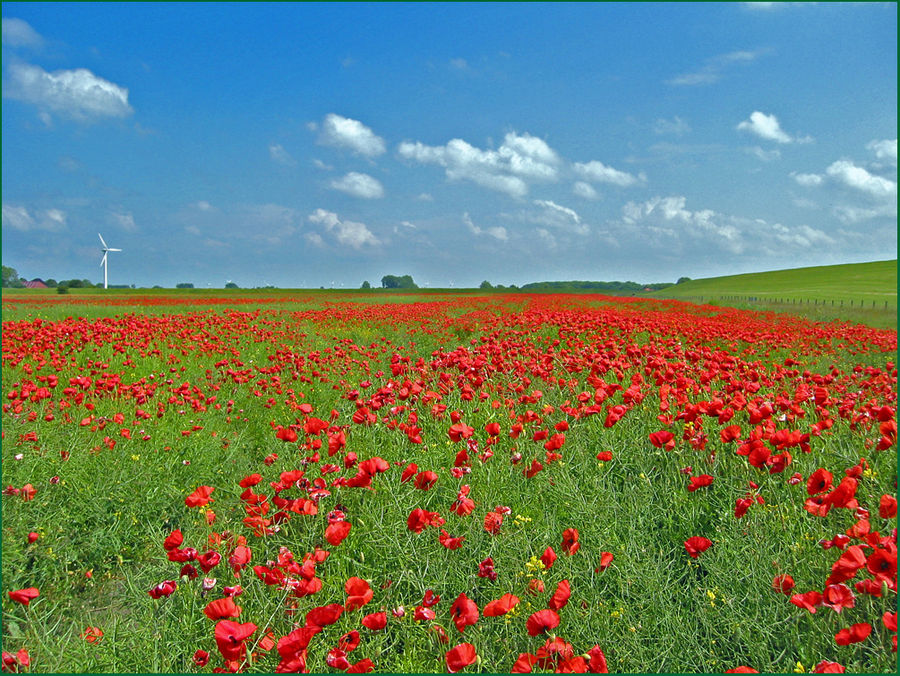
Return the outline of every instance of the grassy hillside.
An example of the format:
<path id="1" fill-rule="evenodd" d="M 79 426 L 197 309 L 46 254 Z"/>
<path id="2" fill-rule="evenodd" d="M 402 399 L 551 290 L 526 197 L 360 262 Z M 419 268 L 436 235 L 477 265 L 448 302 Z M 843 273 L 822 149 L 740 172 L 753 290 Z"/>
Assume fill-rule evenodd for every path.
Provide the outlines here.
<path id="1" fill-rule="evenodd" d="M 727 276 L 694 280 L 651 293 L 649 297 L 678 299 L 688 301 L 793 313 L 824 321 L 842 319 L 882 327 L 897 328 L 897 259 L 866 263 L 811 267 Z"/>

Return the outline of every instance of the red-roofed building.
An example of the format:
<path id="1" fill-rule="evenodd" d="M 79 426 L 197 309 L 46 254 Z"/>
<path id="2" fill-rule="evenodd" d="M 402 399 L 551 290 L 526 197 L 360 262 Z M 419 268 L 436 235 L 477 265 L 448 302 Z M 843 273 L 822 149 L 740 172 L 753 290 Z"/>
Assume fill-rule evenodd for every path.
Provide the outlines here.
<path id="1" fill-rule="evenodd" d="M 43 289 L 50 288 L 39 278 L 29 281 L 24 281 L 25 288 L 39 289 Z"/>

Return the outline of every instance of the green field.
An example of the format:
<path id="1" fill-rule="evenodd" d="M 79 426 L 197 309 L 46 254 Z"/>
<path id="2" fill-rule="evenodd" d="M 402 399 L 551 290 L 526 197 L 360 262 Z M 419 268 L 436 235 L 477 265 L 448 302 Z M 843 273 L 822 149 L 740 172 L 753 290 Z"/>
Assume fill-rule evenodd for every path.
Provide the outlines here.
<path id="1" fill-rule="evenodd" d="M 818 321 L 844 320 L 868 324 L 873 326 L 897 328 L 897 259 L 876 262 L 800 268 L 699 279 L 677 285 L 649 294 L 650 297 L 671 299 L 797 314 Z"/>

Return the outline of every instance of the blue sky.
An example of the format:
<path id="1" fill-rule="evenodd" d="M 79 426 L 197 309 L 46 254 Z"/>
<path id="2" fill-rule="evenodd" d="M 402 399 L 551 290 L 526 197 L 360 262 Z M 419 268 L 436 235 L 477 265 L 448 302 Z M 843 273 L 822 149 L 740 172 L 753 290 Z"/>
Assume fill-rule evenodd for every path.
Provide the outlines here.
<path id="1" fill-rule="evenodd" d="M 2 3 L 2 260 L 25 277 L 102 279 L 99 233 L 122 252 L 110 254 L 110 284 L 215 286 L 358 287 L 365 279 L 377 286 L 384 274 L 411 274 L 419 284 L 433 287 L 575 279 L 656 282 L 782 268 L 896 258 L 897 246 L 897 7 L 895 3 L 252 4 Z"/>

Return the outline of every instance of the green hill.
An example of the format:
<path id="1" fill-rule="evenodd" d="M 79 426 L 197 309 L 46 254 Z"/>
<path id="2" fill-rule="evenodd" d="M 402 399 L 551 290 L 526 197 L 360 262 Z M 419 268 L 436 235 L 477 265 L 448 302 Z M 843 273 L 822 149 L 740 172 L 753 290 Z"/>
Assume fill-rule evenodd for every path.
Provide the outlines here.
<path id="1" fill-rule="evenodd" d="M 681 283 L 649 294 L 653 297 L 691 300 L 701 297 L 707 300 L 716 300 L 728 296 L 752 297 L 762 300 L 782 300 L 839 301 L 859 303 L 896 306 L 897 292 L 897 259 L 876 262 L 800 268 L 699 279 Z"/>

